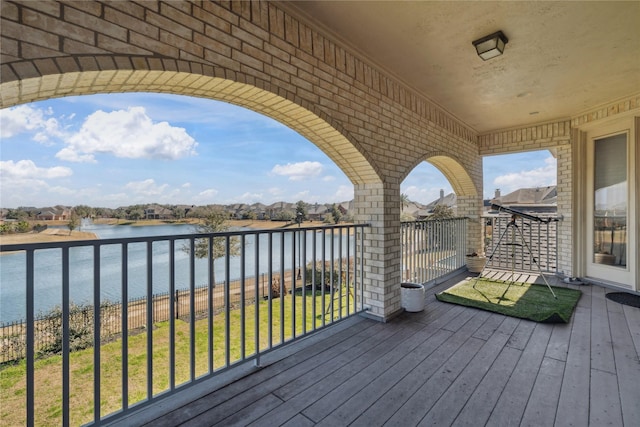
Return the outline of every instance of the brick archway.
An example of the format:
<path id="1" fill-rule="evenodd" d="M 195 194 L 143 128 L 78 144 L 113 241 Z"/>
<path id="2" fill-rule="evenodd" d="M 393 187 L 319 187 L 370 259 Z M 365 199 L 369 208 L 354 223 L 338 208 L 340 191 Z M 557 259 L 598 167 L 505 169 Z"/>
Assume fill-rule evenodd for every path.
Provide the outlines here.
<path id="1" fill-rule="evenodd" d="M 399 212 L 401 178 L 430 153 L 455 158 L 476 184 L 482 180 L 477 132 L 356 52 L 290 13 L 279 2 L 163 2 L 159 1 L 131 2 L 87 1 L 78 2 L 13 0 L 3 2 L 0 32 L 3 49 L 0 78 L 0 108 L 55 97 L 96 93 L 141 91 L 180 94 L 220 100 L 242 106 L 276 119 L 304 136 L 329 156 L 354 184 L 356 222 L 370 223 L 369 240 L 365 242 L 368 298 L 373 315 L 386 319 L 400 309 L 398 283 L 400 279 Z M 480 196 L 463 196 L 469 212 L 478 216 L 481 208 Z M 450 176 L 457 177 L 459 169 L 452 167 Z"/>
<path id="2" fill-rule="evenodd" d="M 90 69 L 61 74 L 50 74 L 0 84 L 2 95 L 0 107 L 5 108 L 23 103 L 65 96 L 121 92 L 148 92 L 167 93 L 219 100 L 247 108 L 281 122 L 313 143 L 337 164 L 354 185 L 380 182 L 380 177 L 373 162 L 340 125 L 321 111 L 314 112 L 315 107 L 306 102 L 297 103 L 287 98 L 296 98 L 288 93 L 281 95 L 269 91 L 267 83 L 256 81 L 252 84 L 240 83 L 244 79 L 236 75 L 236 81 L 205 74 L 206 69 L 198 64 L 186 63 L 179 64 L 172 61 L 154 61 L 140 60 L 136 64 L 148 67 L 133 69 L 117 69 L 117 58 L 95 57 L 92 61 L 115 65 L 114 69 L 97 71 Z M 190 71 L 175 71 L 174 67 L 183 67 Z"/>
<path id="3" fill-rule="evenodd" d="M 452 186 L 453 190 L 459 198 L 464 196 L 477 197 L 482 192 L 477 190 L 482 188 L 482 171 L 481 162 L 470 166 L 465 166 L 461 161 L 451 154 L 438 151 L 428 153 L 421 159 L 416 162 L 412 167 L 407 170 L 402 178 L 403 181 L 415 167 L 419 165 L 422 161 L 426 161 L 438 169 L 445 177 Z M 471 171 L 473 169 L 473 176 Z"/>
<path id="4" fill-rule="evenodd" d="M 458 160 L 446 155 L 434 155 L 427 158 L 426 161 L 436 167 L 447 179 L 451 184 L 454 191 L 458 196 L 477 196 L 478 192 L 473 179 L 464 167 Z"/>
<path id="5" fill-rule="evenodd" d="M 469 219 L 467 231 L 467 247 L 482 251 L 483 245 L 481 222 L 482 200 L 482 184 L 483 180 L 482 167 L 482 163 L 479 158 L 469 164 L 465 165 L 458 159 L 454 155 L 439 151 L 436 151 L 425 154 L 424 159 L 417 162 L 411 170 L 407 171 L 404 178 L 422 161 L 426 161 L 438 169 L 446 178 L 451 185 L 457 197 L 457 215 L 461 217 L 465 217 Z"/>

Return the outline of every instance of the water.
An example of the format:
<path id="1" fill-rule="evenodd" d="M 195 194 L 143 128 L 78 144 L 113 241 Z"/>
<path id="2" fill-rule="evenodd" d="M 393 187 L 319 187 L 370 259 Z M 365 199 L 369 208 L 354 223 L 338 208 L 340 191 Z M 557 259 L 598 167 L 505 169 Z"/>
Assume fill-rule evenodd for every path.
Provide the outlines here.
<path id="1" fill-rule="evenodd" d="M 26 318 L 26 266 L 24 253 L 0 255 L 0 324 Z M 36 251 L 34 272 L 35 290 L 34 304 L 36 313 L 44 313 L 62 304 L 62 251 L 58 249 Z M 78 247 L 70 249 L 70 300 L 76 304 L 93 304 L 94 294 L 94 263 L 92 247 Z M 100 299 L 104 302 L 121 301 L 123 284 L 122 245 L 102 245 L 100 257 Z M 82 230 L 96 233 L 100 239 L 177 235 L 194 233 L 194 227 L 189 225 L 131 226 L 118 226 L 83 224 Z M 147 296 L 147 243 L 128 244 L 127 269 L 127 299 Z M 152 245 L 151 259 L 152 294 L 168 293 L 170 280 L 169 242 L 157 242 Z M 285 270 L 293 269 L 302 261 L 303 255 L 293 252 L 292 240 L 295 234 L 288 232 L 281 241 L 281 234 L 273 234 L 272 255 L 272 270 L 278 272 L 281 266 L 281 247 L 284 242 L 284 260 Z M 188 289 L 191 278 L 188 253 L 183 249 L 189 240 L 177 240 L 175 246 L 175 289 Z M 245 240 L 245 276 L 255 276 L 255 235 L 246 235 Z M 264 275 L 269 271 L 268 236 L 262 233 L 259 238 L 259 274 Z M 208 260 L 195 258 L 194 281 L 196 286 L 208 284 Z M 240 278 L 242 263 L 240 256 L 230 258 L 229 275 L 231 280 Z M 222 282 L 226 275 L 224 258 L 214 261 L 214 282 Z M 304 264 L 312 260 L 312 240 L 308 233 Z M 325 238 L 327 260 L 330 256 L 331 237 L 328 233 Z M 322 238 L 317 238 L 316 253 L 321 256 Z M 347 235 L 342 237 L 343 251 L 346 246 Z M 339 238 L 337 232 L 333 240 L 337 246 Z"/>

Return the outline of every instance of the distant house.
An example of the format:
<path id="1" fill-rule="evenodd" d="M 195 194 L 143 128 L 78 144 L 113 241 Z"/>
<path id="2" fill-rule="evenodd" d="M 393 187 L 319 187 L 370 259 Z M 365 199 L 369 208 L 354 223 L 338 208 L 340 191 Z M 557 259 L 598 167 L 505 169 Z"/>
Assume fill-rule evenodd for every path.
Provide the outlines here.
<path id="1" fill-rule="evenodd" d="M 440 197 L 426 205 L 426 210 L 430 213 L 432 213 L 436 206 L 446 206 L 451 208 L 455 211 L 457 207 L 457 197 L 455 193 L 450 193 L 445 196 L 443 188 L 440 191 Z"/>
<path id="2" fill-rule="evenodd" d="M 292 203 L 282 202 L 277 202 L 265 207 L 266 214 L 270 218 L 275 218 L 280 212 L 286 211 L 295 212 L 296 209 L 296 205 Z"/>
<path id="3" fill-rule="evenodd" d="M 437 206 L 446 206 L 451 208 L 455 214 L 457 206 L 457 197 L 455 193 L 444 194 L 444 190 L 441 189 L 439 198 L 425 205 L 421 205 L 412 201 L 410 205 L 405 208 L 404 211 L 419 220 L 426 219 L 433 214 L 434 210 Z"/>
<path id="4" fill-rule="evenodd" d="M 557 211 L 557 189 L 555 185 L 554 186 L 527 188 L 521 188 L 503 196 L 497 188 L 493 199 L 491 199 L 489 205 L 494 204 L 507 207 L 525 212 L 554 213 Z"/>
<path id="5" fill-rule="evenodd" d="M 42 221 L 69 220 L 71 216 L 71 210 L 68 208 L 58 206 L 45 208 L 36 213 L 35 218 Z"/>
<path id="6" fill-rule="evenodd" d="M 144 215 L 145 219 L 158 219 L 163 220 L 174 219 L 173 213 L 171 210 L 159 205 L 153 205 L 144 209 Z"/>
<path id="7" fill-rule="evenodd" d="M 310 206 L 307 211 L 307 216 L 309 220 L 314 221 L 323 221 L 325 217 L 331 210 L 324 204 L 320 204 L 316 203 L 316 204 Z"/>

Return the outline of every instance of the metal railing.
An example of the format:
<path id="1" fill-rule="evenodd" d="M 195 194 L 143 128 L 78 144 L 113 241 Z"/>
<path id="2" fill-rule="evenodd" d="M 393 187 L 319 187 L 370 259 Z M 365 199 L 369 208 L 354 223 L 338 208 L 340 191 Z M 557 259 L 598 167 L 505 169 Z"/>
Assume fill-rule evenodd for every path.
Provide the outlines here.
<path id="1" fill-rule="evenodd" d="M 467 218 L 454 218 L 453 219 L 427 220 L 401 223 L 402 263 L 402 281 L 412 283 L 425 283 L 433 281 L 460 268 L 465 266 Z"/>
<path id="2" fill-rule="evenodd" d="M 22 302 L 26 318 L 22 333 L 25 349 L 24 388 L 3 396 L 3 404 L 24 409 L 23 423 L 29 426 L 44 424 L 70 425 L 97 424 L 115 419 L 142 405 L 150 404 L 182 387 L 215 375 L 241 362 L 252 360 L 259 365 L 261 354 L 364 310 L 364 236 L 367 224 L 315 228 L 300 228 L 32 244 L 0 246 L 0 252 L 17 252 L 9 255 L 23 260 L 24 279 L 13 285 L 24 290 Z M 57 329 L 52 352 L 45 351 L 35 310 L 52 288 L 58 296 Z M 48 393 L 58 395 L 54 408 L 44 406 L 40 401 Z M 47 390 L 51 372 L 59 376 L 57 389 Z M 203 243 L 214 256 L 196 257 Z M 214 258 L 220 242 L 225 255 Z M 79 334 L 89 344 L 76 346 Z M 3 332 L 1 345 L 12 343 Z M 87 311 L 76 310 L 78 304 L 91 308 Z"/>
<path id="3" fill-rule="evenodd" d="M 485 253 L 487 257 L 487 268 L 533 272 L 555 273 L 557 269 L 557 221 L 542 222 L 516 216 L 515 221 L 511 226 L 512 215 L 493 215 L 483 217 L 484 225 L 483 229 L 485 245 Z M 545 219 L 556 218 L 556 214 L 538 214 L 539 217 Z M 493 253 L 493 257 L 489 258 Z"/>

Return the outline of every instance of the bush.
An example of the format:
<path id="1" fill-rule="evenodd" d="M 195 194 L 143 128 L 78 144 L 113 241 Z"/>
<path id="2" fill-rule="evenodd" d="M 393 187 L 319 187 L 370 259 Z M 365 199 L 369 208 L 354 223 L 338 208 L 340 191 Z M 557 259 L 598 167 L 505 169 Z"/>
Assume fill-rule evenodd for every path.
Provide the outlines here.
<path id="1" fill-rule="evenodd" d="M 93 346 L 93 320 L 91 307 L 81 306 L 71 304 L 69 311 L 69 351 L 75 351 L 87 348 Z M 62 309 L 59 307 L 55 307 L 44 317 L 44 323 L 49 326 L 48 330 L 43 332 L 48 336 L 47 342 L 40 350 L 40 354 L 58 354 L 62 353 L 62 341 L 63 337 L 62 318 Z"/>
<path id="2" fill-rule="evenodd" d="M 323 275 L 323 264 L 320 260 L 306 265 L 306 284 L 309 285 L 315 284 L 318 290 L 323 284 L 328 291 L 333 286 L 339 286 L 342 281 L 342 279 L 338 265 L 335 262 L 333 266 L 334 268 L 332 273 L 331 268 L 331 261 L 324 261 L 324 278 Z M 343 264 L 342 269 L 342 276 L 345 276 L 346 270 L 346 265 Z"/>
<path id="3" fill-rule="evenodd" d="M 17 233 L 25 233 L 29 231 L 31 227 L 27 221 L 20 221 L 15 225 L 15 229 Z"/>
<path id="4" fill-rule="evenodd" d="M 278 277 L 274 277 L 272 282 L 271 285 L 271 294 L 272 298 L 279 298 L 281 295 L 280 290 L 281 292 L 281 285 L 280 278 Z M 283 284 L 283 291 L 286 295 L 287 289 L 286 284 Z"/>

